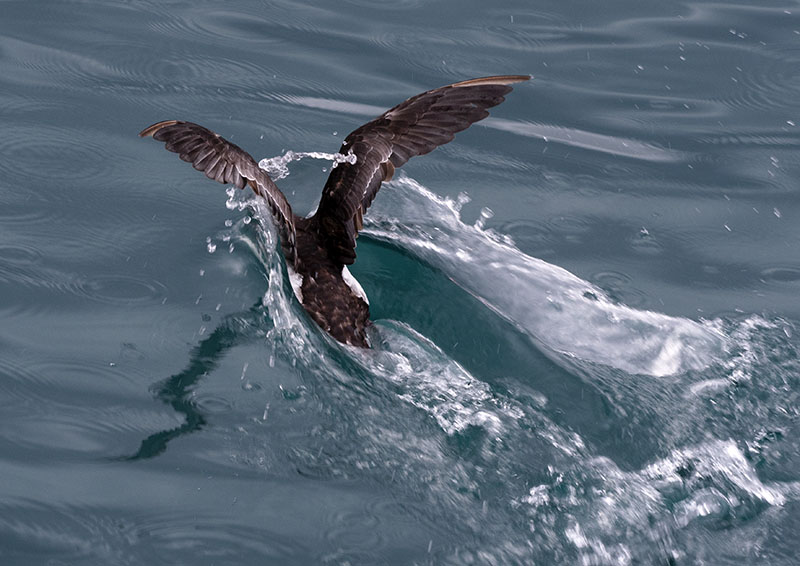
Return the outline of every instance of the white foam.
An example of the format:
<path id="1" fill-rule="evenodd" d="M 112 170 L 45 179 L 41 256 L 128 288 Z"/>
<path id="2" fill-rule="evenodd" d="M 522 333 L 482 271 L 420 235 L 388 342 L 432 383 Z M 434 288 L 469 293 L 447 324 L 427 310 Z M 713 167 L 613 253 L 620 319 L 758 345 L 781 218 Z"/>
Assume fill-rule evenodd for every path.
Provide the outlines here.
<path id="1" fill-rule="evenodd" d="M 265 170 L 274 181 L 282 179 L 289 175 L 289 171 L 288 164 L 306 158 L 318 159 L 332 162 L 331 168 L 335 168 L 341 163 L 355 164 L 357 160 L 357 156 L 350 151 L 346 154 L 336 153 L 314 152 L 296 152 L 288 149 L 282 156 L 262 159 L 258 164 L 261 169 Z"/>
<path id="2" fill-rule="evenodd" d="M 758 508 L 763 505 L 781 506 L 795 493 L 796 483 L 766 484 L 759 479 L 754 468 L 732 440 L 711 440 L 672 451 L 668 456 L 638 470 L 624 471 L 611 460 L 603 457 L 587 458 L 563 471 L 550 469 L 551 481 L 529 488 L 511 503 L 527 510 L 532 531 L 541 537 L 540 544 L 558 547 L 565 543 L 573 548 L 578 556 L 577 564 L 615 565 L 633 563 L 650 563 L 653 556 L 681 555 L 674 542 L 676 531 L 687 528 L 701 520 L 715 520 L 725 523 L 748 508 Z M 565 516 L 569 522 L 563 532 L 546 528 Z"/>

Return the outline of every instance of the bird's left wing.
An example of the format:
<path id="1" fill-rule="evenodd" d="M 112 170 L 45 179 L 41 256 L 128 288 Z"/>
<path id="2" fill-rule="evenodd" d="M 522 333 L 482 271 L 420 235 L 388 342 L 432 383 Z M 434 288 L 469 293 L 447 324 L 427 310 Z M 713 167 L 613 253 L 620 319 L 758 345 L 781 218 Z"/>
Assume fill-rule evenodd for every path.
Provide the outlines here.
<path id="1" fill-rule="evenodd" d="M 232 184 L 241 189 L 247 184 L 254 192 L 265 200 L 277 225 L 282 245 L 287 261 L 296 262 L 296 243 L 295 216 L 287 200 L 266 172 L 262 170 L 251 156 L 239 147 L 204 127 L 190 122 L 169 120 L 156 123 L 141 131 L 139 137 L 152 136 L 155 140 L 165 142 L 167 150 L 177 153 L 181 159 L 190 163 L 209 178 L 224 184 Z"/>

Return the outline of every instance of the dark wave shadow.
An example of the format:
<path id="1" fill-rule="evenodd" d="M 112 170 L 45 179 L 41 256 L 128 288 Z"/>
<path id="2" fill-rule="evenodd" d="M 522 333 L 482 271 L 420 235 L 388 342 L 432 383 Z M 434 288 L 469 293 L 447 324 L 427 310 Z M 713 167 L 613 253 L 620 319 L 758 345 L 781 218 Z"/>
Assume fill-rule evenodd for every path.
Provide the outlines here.
<path id="1" fill-rule="evenodd" d="M 260 300 L 247 311 L 227 315 L 209 336 L 203 340 L 192 350 L 188 366 L 182 371 L 152 386 L 156 398 L 169 405 L 177 412 L 185 416 L 185 422 L 178 427 L 157 432 L 144 439 L 136 453 L 121 459 L 128 461 L 143 460 L 153 458 L 163 453 L 171 440 L 199 431 L 206 425 L 206 418 L 196 402 L 190 399 L 191 390 L 201 379 L 216 369 L 227 351 L 254 338 L 247 330 L 256 327 L 259 319 L 263 316 L 263 306 Z"/>

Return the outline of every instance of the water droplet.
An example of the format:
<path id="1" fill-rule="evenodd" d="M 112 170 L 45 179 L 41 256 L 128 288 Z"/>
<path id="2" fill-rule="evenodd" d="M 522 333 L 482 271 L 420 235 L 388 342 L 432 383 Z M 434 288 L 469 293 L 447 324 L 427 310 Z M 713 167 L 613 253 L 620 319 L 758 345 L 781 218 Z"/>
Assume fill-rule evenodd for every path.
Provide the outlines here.
<path id="1" fill-rule="evenodd" d="M 233 221 L 230 219 L 226 219 L 224 223 L 226 227 L 230 227 L 233 225 Z"/>
<path id="2" fill-rule="evenodd" d="M 470 197 L 464 192 L 462 192 L 457 195 L 456 200 L 454 204 L 454 209 L 456 212 L 460 212 L 461 208 L 466 204 L 470 202 Z"/>
<path id="3" fill-rule="evenodd" d="M 493 211 L 487 207 L 483 207 L 480 212 L 480 216 L 476 221 L 474 225 L 476 229 L 482 230 L 484 229 L 486 221 L 494 216 Z"/>

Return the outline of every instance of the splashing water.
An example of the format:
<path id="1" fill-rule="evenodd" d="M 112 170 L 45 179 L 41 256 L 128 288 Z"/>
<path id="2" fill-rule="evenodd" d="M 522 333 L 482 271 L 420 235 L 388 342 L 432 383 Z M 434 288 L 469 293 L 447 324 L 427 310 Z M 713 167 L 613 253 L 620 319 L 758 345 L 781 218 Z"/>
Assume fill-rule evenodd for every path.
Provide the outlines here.
<path id="1" fill-rule="evenodd" d="M 342 455 L 344 469 L 369 469 L 372 476 L 382 472 L 412 491 L 426 477 L 423 500 L 447 520 L 468 528 L 479 550 L 445 548 L 436 556 L 438 563 L 455 564 L 479 558 L 488 563 L 566 563 L 601 565 L 681 561 L 702 552 L 706 542 L 691 526 L 719 529 L 761 514 L 765 508 L 778 508 L 800 495 L 800 485 L 763 482 L 734 440 L 677 438 L 678 445 L 639 469 L 627 470 L 587 446 L 581 436 L 553 422 L 542 408 L 520 402 L 473 375 L 404 323 L 378 320 L 371 329 L 372 351 L 342 346 L 317 329 L 294 300 L 268 211 L 262 202 L 231 191 L 228 208 L 249 208 L 261 227 L 248 242 L 264 268 L 268 286 L 262 301 L 272 324 L 265 337 L 280 356 L 335 395 L 334 405 L 358 416 L 357 434 L 364 453 Z M 406 177 L 390 189 L 369 230 L 371 235 L 412 249 L 548 349 L 625 371 L 658 375 L 700 368 L 719 360 L 731 339 L 740 347 L 753 339 L 745 331 L 755 323 L 744 321 L 741 339 L 726 338 L 719 326 L 616 305 L 604 298 L 603 292 L 562 269 L 521 254 L 510 241 L 479 226 L 464 225 L 457 214 L 461 204 L 441 199 Z M 479 459 L 453 459 L 436 436 L 459 437 L 475 430 L 486 431 Z M 399 405 L 375 406 L 375 402 L 400 401 L 404 411 L 422 411 L 429 420 L 398 416 Z M 737 358 L 716 368 L 736 378 L 742 367 Z M 505 290 L 489 283 L 506 269 Z M 546 474 L 527 468 L 530 461 L 539 461 Z M 567 325 L 563 332 L 539 332 L 557 324 Z M 758 363 L 755 355 L 743 353 L 750 365 Z M 567 336 L 574 337 L 570 351 L 563 347 Z M 426 422 L 434 424 L 438 432 L 428 430 Z"/>
<path id="2" fill-rule="evenodd" d="M 350 151 L 346 154 L 336 153 L 314 152 L 295 152 L 290 150 L 283 153 L 285 155 L 262 159 L 259 163 L 259 167 L 267 172 L 274 181 L 282 179 L 286 177 L 290 174 L 288 164 L 306 158 L 318 159 L 332 161 L 331 167 L 335 168 L 341 163 L 355 164 L 357 160 L 357 156 Z"/>
<path id="3" fill-rule="evenodd" d="M 729 529 L 731 523 L 748 521 L 766 506 L 779 507 L 797 493 L 797 485 L 791 483 L 767 485 L 758 478 L 754 469 L 733 441 L 711 440 L 673 451 L 667 456 L 637 471 L 624 471 L 606 457 L 587 458 L 565 470 L 551 469 L 548 482 L 530 487 L 527 494 L 514 499 L 514 505 L 527 514 L 533 539 L 541 547 L 558 549 L 572 556 L 573 563 L 591 565 L 612 565 L 642 563 L 674 563 L 686 559 L 686 551 L 704 547 L 708 542 L 687 527 L 701 523 L 707 528 Z"/>
<path id="4" fill-rule="evenodd" d="M 388 186 L 366 220 L 368 234 L 380 240 L 396 243 L 447 274 L 452 280 L 502 317 L 530 336 L 541 347 L 559 355 L 618 368 L 629 373 L 662 376 L 705 368 L 726 352 L 726 339 L 717 325 L 632 308 L 612 302 L 601 289 L 561 268 L 524 254 L 515 247 L 510 239 L 482 228 L 485 214 L 473 227 L 463 223 L 459 217 L 460 206 L 455 202 L 439 197 L 409 177 L 401 176 Z"/>
<path id="5" fill-rule="evenodd" d="M 371 340 L 376 347 L 369 351 L 340 345 L 322 333 L 315 331 L 294 301 L 292 292 L 287 289 L 287 276 L 284 264 L 275 250 L 277 239 L 268 211 L 260 200 L 250 199 L 236 202 L 238 206 L 251 208 L 263 227 L 250 247 L 265 267 L 268 287 L 263 299 L 273 326 L 266 338 L 280 348 L 299 365 L 310 368 L 326 366 L 326 371 L 334 372 L 343 383 L 351 379 L 346 373 L 338 373 L 336 365 L 330 365 L 330 360 L 320 359 L 321 353 L 331 348 L 342 349 L 350 361 L 357 363 L 361 373 L 374 373 L 399 387 L 399 397 L 410 404 L 429 413 L 448 435 L 472 426 L 481 426 L 498 434 L 503 427 L 503 421 L 513 420 L 521 415 L 518 410 L 498 407 L 487 385 L 471 375 L 460 365 L 446 356 L 439 348 L 406 325 L 390 321 L 373 324 Z"/>

